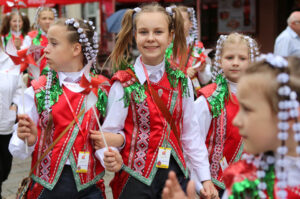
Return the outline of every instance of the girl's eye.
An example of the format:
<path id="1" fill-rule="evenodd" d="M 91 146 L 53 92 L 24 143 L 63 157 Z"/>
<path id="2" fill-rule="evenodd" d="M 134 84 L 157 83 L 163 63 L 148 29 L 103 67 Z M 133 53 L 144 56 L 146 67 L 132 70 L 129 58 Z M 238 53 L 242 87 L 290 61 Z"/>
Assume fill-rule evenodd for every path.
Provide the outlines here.
<path id="1" fill-rule="evenodd" d="M 251 109 L 249 107 L 242 105 L 239 106 L 246 112 L 251 112 Z"/>
<path id="2" fill-rule="evenodd" d="M 140 34 L 146 34 L 148 32 L 146 31 L 139 31 Z"/>
<path id="3" fill-rule="evenodd" d="M 154 32 L 157 34 L 160 34 L 164 32 L 159 30 Z"/>
<path id="4" fill-rule="evenodd" d="M 233 56 L 227 56 L 226 59 L 231 60 L 233 59 Z"/>
<path id="5" fill-rule="evenodd" d="M 58 44 L 55 42 L 51 42 L 52 45 L 55 46 Z"/>

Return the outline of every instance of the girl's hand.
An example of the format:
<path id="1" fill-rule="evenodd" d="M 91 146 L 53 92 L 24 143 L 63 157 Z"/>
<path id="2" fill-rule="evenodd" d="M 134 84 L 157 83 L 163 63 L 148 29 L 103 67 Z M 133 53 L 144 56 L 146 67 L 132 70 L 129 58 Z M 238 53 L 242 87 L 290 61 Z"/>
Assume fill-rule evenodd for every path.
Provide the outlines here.
<path id="1" fill-rule="evenodd" d="M 104 163 L 106 170 L 113 172 L 117 172 L 121 170 L 123 163 L 122 157 L 120 153 L 117 151 L 115 151 L 110 148 L 109 149 L 109 150 L 104 152 Z"/>
<path id="2" fill-rule="evenodd" d="M 101 134 L 99 131 L 90 130 L 90 138 L 93 142 L 94 148 L 96 150 L 106 147 L 105 146 L 102 135 Z"/>
<path id="3" fill-rule="evenodd" d="M 24 141 L 27 139 L 28 145 L 28 146 L 32 146 L 35 144 L 37 137 L 37 128 L 35 124 L 30 117 L 29 118 L 27 114 L 22 114 L 18 115 L 18 125 L 17 134 L 20 139 Z"/>
<path id="4" fill-rule="evenodd" d="M 218 192 L 214 185 L 211 181 L 212 180 L 208 180 L 203 182 L 202 181 L 203 189 L 200 190 L 200 194 L 201 198 L 210 199 L 219 199 Z"/>
<path id="5" fill-rule="evenodd" d="M 194 68 L 190 67 L 187 69 L 187 74 L 190 79 L 191 79 L 195 76 L 196 72 L 196 70 Z"/>
<path id="6" fill-rule="evenodd" d="M 16 37 L 14 41 L 14 44 L 17 50 L 21 50 L 20 49 L 22 42 L 20 38 Z"/>
<path id="7" fill-rule="evenodd" d="M 195 185 L 193 181 L 189 181 L 188 185 L 187 186 L 187 194 L 186 196 L 180 185 L 176 177 L 176 176 L 175 172 L 171 171 L 170 170 L 168 177 L 167 182 L 166 180 L 165 186 L 162 193 L 162 199 L 194 199 L 196 198 Z"/>

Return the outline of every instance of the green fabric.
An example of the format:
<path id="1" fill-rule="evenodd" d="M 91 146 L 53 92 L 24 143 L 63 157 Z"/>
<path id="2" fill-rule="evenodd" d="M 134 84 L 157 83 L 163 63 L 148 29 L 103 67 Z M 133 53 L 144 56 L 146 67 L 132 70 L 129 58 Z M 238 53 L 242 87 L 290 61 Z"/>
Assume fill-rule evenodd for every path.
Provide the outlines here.
<path id="1" fill-rule="evenodd" d="M 52 81 L 50 91 L 50 107 L 51 107 L 58 101 L 59 97 L 63 92 L 62 88 L 60 86 L 59 81 L 57 77 L 57 73 L 53 70 L 52 71 Z M 46 92 L 45 88 L 41 88 L 40 91 L 41 92 L 36 93 L 37 109 L 39 114 L 43 111 L 45 110 L 45 100 Z M 49 69 L 47 66 L 43 71 L 42 75 L 46 73 L 47 75 Z"/>
<path id="2" fill-rule="evenodd" d="M 37 36 L 34 38 L 33 38 L 32 42 L 34 45 L 38 45 L 39 46 L 41 41 L 40 41 L 42 34 L 42 32 L 39 28 Z"/>
<path id="3" fill-rule="evenodd" d="M 216 81 L 217 87 L 213 94 L 207 99 L 210 105 L 212 114 L 212 117 L 215 118 L 221 115 L 221 112 L 224 108 L 225 100 L 229 99 L 228 98 L 229 93 L 228 88 L 228 84 L 226 79 L 223 75 L 219 74 L 216 78 Z"/>
<path id="4" fill-rule="evenodd" d="M 103 117 L 105 117 L 106 113 L 106 110 L 108 98 L 105 92 L 103 91 L 101 90 L 103 89 L 98 89 L 98 99 L 96 105 L 97 109 L 99 110 Z"/>

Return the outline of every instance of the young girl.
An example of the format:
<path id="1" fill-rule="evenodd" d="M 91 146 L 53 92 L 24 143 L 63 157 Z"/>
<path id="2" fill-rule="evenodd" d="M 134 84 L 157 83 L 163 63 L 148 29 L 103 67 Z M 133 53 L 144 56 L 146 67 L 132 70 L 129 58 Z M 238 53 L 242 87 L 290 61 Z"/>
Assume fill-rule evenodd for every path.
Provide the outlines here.
<path id="1" fill-rule="evenodd" d="M 184 63 L 184 71 L 192 81 L 195 91 L 198 91 L 200 88 L 199 80 L 202 86 L 206 84 L 211 80 L 211 74 L 210 67 L 206 67 L 205 61 L 206 57 L 204 50 L 205 50 L 202 42 L 198 41 L 198 37 L 197 22 L 194 9 L 189 7 L 183 6 L 179 6 L 177 7 L 180 11 L 184 20 L 184 32 L 186 39 L 187 47 L 188 61 Z M 166 55 L 168 59 L 172 59 L 172 51 L 173 45 L 171 44 L 166 51 Z"/>
<path id="2" fill-rule="evenodd" d="M 249 37 L 237 33 L 233 33 L 227 36 L 221 35 L 217 43 L 214 67 L 214 73 L 215 77 L 212 84 L 208 85 L 200 90 L 198 94 L 200 96 L 195 102 L 195 107 L 200 125 L 199 131 L 205 140 L 209 155 L 210 167 L 213 182 L 220 191 L 220 196 L 225 188 L 223 181 L 223 171 L 226 167 L 234 162 L 239 160 L 243 149 L 243 144 L 237 128 L 232 125 L 232 121 L 238 110 L 238 103 L 236 99 L 236 85 L 242 72 L 246 69 L 251 61 L 253 61 L 258 52 L 257 51 L 256 42 Z"/>
<path id="3" fill-rule="evenodd" d="M 92 109 L 87 110 L 87 96 L 90 90 L 90 85 L 85 89 L 80 86 L 83 80 L 82 76 L 85 70 L 89 70 L 89 65 L 91 61 L 95 60 L 98 46 L 97 35 L 91 22 L 79 20 L 69 19 L 59 21 L 49 29 L 48 34 L 49 43 L 45 50 L 47 61 L 50 66 L 37 81 L 32 81 L 32 87 L 28 88 L 25 93 L 25 103 L 19 106 L 19 112 L 23 113 L 17 116 L 19 120 L 17 132 L 15 132 L 9 146 L 10 151 L 14 157 L 23 159 L 32 155 L 32 164 L 33 174 L 30 176 L 32 180 L 27 194 L 27 198 L 103 198 L 106 194 L 98 188 L 104 183 L 101 180 L 104 174 L 104 170 L 100 163 L 95 157 L 92 141 L 89 136 L 89 130 L 98 130 L 97 121 Z M 105 115 L 105 110 L 107 98 L 108 86 L 104 77 L 92 74 L 92 89 L 97 89 L 97 114 Z M 28 143 L 29 152 L 25 153 L 25 138 Z M 26 104 L 25 113 L 21 112 L 24 104 Z M 42 161 L 35 165 L 40 158 L 45 154 Z M 50 152 L 44 152 L 50 147 Z M 55 146 L 51 149 L 52 142 Z"/>
<path id="4" fill-rule="evenodd" d="M 19 13 L 15 12 L 10 12 L 12 13 L 7 13 L 3 19 L 0 33 L 1 33 L 3 44 L 5 48 L 10 39 L 12 39 L 14 43 L 17 50 L 20 50 L 21 47 L 25 36 L 26 36 L 30 29 L 30 23 L 28 18 L 24 13 L 20 12 Z"/>
<path id="5" fill-rule="evenodd" d="M 9 57 L 4 51 L 2 47 L 2 41 L 0 41 L 0 77 L 1 81 L 0 88 L 0 155 L 0 199 L 1 197 L 1 190 L 2 184 L 7 178 L 10 172 L 12 163 L 12 157 L 8 149 L 9 142 L 12 136 L 13 131 L 13 127 L 15 123 L 16 119 L 17 104 L 17 100 L 21 93 L 22 79 L 17 68 Z"/>
<path id="6" fill-rule="evenodd" d="M 126 70 L 118 71 L 112 79 L 113 84 L 108 99 L 108 112 L 103 125 L 103 131 L 117 133 L 124 136 L 126 140 L 120 151 L 121 157 L 118 152 L 106 151 L 104 161 L 107 170 L 117 172 L 111 184 L 114 198 L 160 198 L 163 186 L 167 177 L 169 170 L 174 170 L 180 179 L 181 186 L 185 189 L 188 178 L 188 170 L 184 158 L 184 154 L 190 158 L 191 162 L 190 170 L 195 173 L 194 177 L 196 181 L 204 184 L 198 190 L 206 197 L 217 197 L 217 192 L 210 180 L 209 167 L 205 145 L 201 137 L 197 132 L 198 126 L 193 109 L 193 91 L 190 80 L 178 69 L 174 69 L 164 57 L 166 48 L 172 40 L 174 35 L 174 57 L 181 55 L 185 52 L 185 37 L 183 33 L 183 23 L 180 11 L 176 8 L 168 9 L 169 13 L 157 3 L 153 3 L 126 12 L 122 22 L 122 28 L 118 36 L 115 48 L 111 56 L 113 62 L 117 67 L 126 62 L 123 56 L 128 54 L 128 47 L 132 42 L 134 36 L 141 56 L 138 57 L 134 65 L 128 65 Z M 124 163 L 122 167 L 120 163 L 122 159 Z"/>
<path id="7" fill-rule="evenodd" d="M 299 67 L 300 63 L 300 58 L 289 58 L 288 61 L 280 57 L 269 54 L 267 56 L 263 55 L 262 60 L 248 67 L 238 84 L 237 91 L 237 97 L 240 105 L 240 109 L 233 122 L 238 128 L 244 142 L 244 150 L 251 155 L 244 155 L 246 160 L 243 160 L 229 166 L 224 173 L 224 181 L 226 186 L 226 190 L 223 199 L 232 198 L 282 198 L 295 199 L 300 197 L 300 138 L 299 117 L 300 71 Z M 180 199 L 192 198 L 191 192 L 186 196 L 178 186 L 178 182 L 175 178 L 174 173 L 170 173 L 164 191 L 164 199 Z"/>
<path id="8" fill-rule="evenodd" d="M 300 64 L 300 58 L 289 58 L 288 61 L 281 57 L 270 54 L 263 56 L 259 61 L 247 69 L 238 85 L 238 98 L 240 105 L 240 109 L 233 122 L 238 128 L 244 142 L 244 148 L 245 152 L 255 155 L 256 159 L 248 155 L 246 159 L 229 167 L 224 174 L 224 180 L 226 185 L 227 191 L 223 198 L 284 198 L 293 199 L 300 198 L 300 127 L 299 118 L 300 72 L 299 66 Z"/>
<path id="9" fill-rule="evenodd" d="M 25 38 L 23 44 L 21 48 L 23 49 L 28 47 L 33 44 L 39 46 L 46 47 L 48 43 L 47 34 L 48 30 L 50 26 L 54 21 L 56 17 L 56 11 L 54 8 L 44 7 L 39 7 L 36 14 L 34 23 L 37 29 L 30 32 L 28 34 Z M 34 54 L 34 58 L 36 62 L 43 56 L 45 50 L 41 50 L 41 51 Z M 43 72 L 42 71 L 46 65 L 46 58 L 45 58 L 41 60 L 40 61 L 40 72 Z"/>

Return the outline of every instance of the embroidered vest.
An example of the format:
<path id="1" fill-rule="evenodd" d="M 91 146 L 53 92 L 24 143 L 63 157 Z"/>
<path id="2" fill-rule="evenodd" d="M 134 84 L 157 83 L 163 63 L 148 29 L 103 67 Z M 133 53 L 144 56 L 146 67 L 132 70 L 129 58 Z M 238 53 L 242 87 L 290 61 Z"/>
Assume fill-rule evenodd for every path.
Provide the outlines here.
<path id="1" fill-rule="evenodd" d="M 127 71 L 120 71 L 116 73 L 112 79 L 112 81 L 120 81 L 125 91 L 125 98 L 128 97 L 129 103 L 126 103 L 126 99 L 123 99 L 128 106 L 128 114 L 125 123 L 124 131 L 126 139 L 126 143 L 121 152 L 124 164 L 122 168 L 123 172 L 116 173 L 114 178 L 111 184 L 113 192 L 114 198 L 118 198 L 122 190 L 125 185 L 129 175 L 135 178 L 146 185 L 150 185 L 154 178 L 158 169 L 156 166 L 158 151 L 159 147 L 163 146 L 166 144 L 173 149 L 171 153 L 186 177 L 188 174 L 181 147 L 178 142 L 172 130 L 168 140 L 168 124 L 160 111 L 151 97 L 149 91 L 145 91 L 143 86 L 139 83 L 137 79 L 133 78 L 132 73 L 128 73 L 129 68 Z M 179 134 L 182 132 L 182 98 L 183 92 L 181 88 L 182 84 L 180 79 L 175 87 L 172 86 L 168 78 L 168 74 L 166 71 L 161 80 L 157 83 L 151 83 L 151 85 L 165 103 L 167 107 L 170 111 Z M 180 71 L 181 77 L 185 77 Z"/>
<path id="2" fill-rule="evenodd" d="M 104 174 L 104 169 L 94 155 L 95 150 L 88 137 L 89 128 L 97 130 L 98 126 L 94 115 L 92 109 L 91 109 L 78 119 L 83 132 L 80 131 L 76 122 L 46 156 L 37 167 L 32 175 L 32 179 L 51 191 L 57 183 L 67 159 L 69 159 L 78 191 L 82 190 L 90 186 L 99 182 L 102 178 Z M 84 100 L 86 96 L 85 94 L 73 92 L 64 86 L 61 88 L 54 87 L 54 89 L 49 89 L 58 93 L 50 97 L 52 107 L 53 125 L 49 135 L 45 135 L 45 130 L 47 126 L 48 118 L 47 112 L 43 106 L 43 101 L 45 98 L 46 75 L 42 75 L 38 81 L 33 80 L 32 83 L 35 93 L 35 99 L 39 113 L 38 130 L 38 138 L 32 157 L 32 167 L 34 164 L 47 148 L 74 119 L 71 110 L 61 89 L 65 92 L 76 115 L 78 115 L 81 110 L 85 108 Z M 88 173 L 76 173 L 79 150 L 80 151 L 84 150 L 90 152 Z M 102 106 L 106 106 L 105 102 L 107 99 L 108 87 L 100 85 L 99 90 L 98 102 L 102 103 Z M 57 85 L 58 79 L 54 78 L 53 86 Z M 56 78 L 56 72 L 52 73 Z"/>
<path id="3" fill-rule="evenodd" d="M 237 127 L 233 126 L 232 122 L 237 113 L 239 108 L 237 99 L 235 95 L 231 92 L 232 99 L 224 99 L 224 107 L 219 110 L 220 111 L 218 115 L 214 115 L 212 112 L 212 102 L 216 97 L 216 93 L 220 90 L 215 82 L 206 86 L 199 90 L 199 96 L 203 95 L 206 98 L 210 112 L 213 117 L 210 126 L 209 131 L 206 138 L 206 145 L 208 150 L 210 166 L 210 170 L 213 182 L 218 188 L 225 189 L 223 181 L 223 172 L 220 164 L 221 158 L 225 157 L 227 162 L 229 165 L 239 160 L 243 150 L 243 146 L 242 139 L 240 135 Z M 213 104 L 220 107 L 223 105 L 217 104 Z"/>

